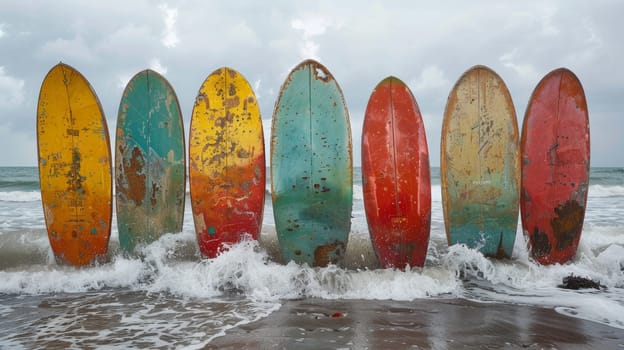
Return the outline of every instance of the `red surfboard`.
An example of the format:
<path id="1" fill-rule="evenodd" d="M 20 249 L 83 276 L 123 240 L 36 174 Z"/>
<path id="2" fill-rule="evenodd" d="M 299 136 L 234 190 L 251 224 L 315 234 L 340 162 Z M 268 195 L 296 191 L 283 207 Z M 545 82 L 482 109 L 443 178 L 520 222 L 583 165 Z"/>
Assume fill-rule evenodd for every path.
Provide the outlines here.
<path id="1" fill-rule="evenodd" d="M 427 251 L 430 232 L 431 202 L 431 188 L 428 149 L 422 117 L 415 99 L 407 86 L 400 80 L 394 77 L 388 77 L 378 84 L 369 99 L 364 119 L 362 139 L 362 167 L 364 206 L 372 243 L 380 264 L 384 268 L 404 268 L 424 265 Z"/>
<path id="2" fill-rule="evenodd" d="M 528 236 L 533 258 L 541 264 L 564 263 L 574 257 L 580 240 L 585 213 L 589 183 L 590 157 L 590 141 L 588 111 L 584 91 L 578 78 L 568 69 L 560 68 L 549 73 L 537 85 L 529 101 L 524 120 L 521 144 L 522 166 L 521 216 L 524 233 Z"/>

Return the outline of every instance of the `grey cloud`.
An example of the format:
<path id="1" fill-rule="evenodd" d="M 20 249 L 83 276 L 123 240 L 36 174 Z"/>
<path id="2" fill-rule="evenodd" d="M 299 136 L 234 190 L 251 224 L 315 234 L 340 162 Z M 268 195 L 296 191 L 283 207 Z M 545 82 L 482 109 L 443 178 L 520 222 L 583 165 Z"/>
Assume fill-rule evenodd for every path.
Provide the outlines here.
<path id="1" fill-rule="evenodd" d="M 0 135 L 15 135 L 0 138 L 1 149 L 36 149 L 35 122 L 37 97 L 42 79 L 52 66 L 62 60 L 80 70 L 90 81 L 102 102 L 112 135 L 124 80 L 157 62 L 166 70 L 165 75 L 177 91 L 187 128 L 197 90 L 209 73 L 224 65 L 238 70 L 252 83 L 262 81 L 257 92 L 265 127 L 269 126 L 275 99 L 286 74 L 302 59 L 307 45 L 333 73 L 344 92 L 353 123 L 354 158 L 358 164 L 361 124 L 368 99 L 375 85 L 386 76 L 395 75 L 410 85 L 424 116 L 432 165 L 438 165 L 440 130 L 445 103 L 451 87 L 463 72 L 474 64 L 486 64 L 498 72 L 508 85 L 517 109 L 519 128 L 531 92 L 543 75 L 560 66 L 570 67 L 583 82 L 588 99 L 592 132 L 593 165 L 624 165 L 624 154 L 611 150 L 624 148 L 621 136 L 622 122 L 624 71 L 618 68 L 624 57 L 620 36 L 624 29 L 619 17 L 624 11 L 624 3 L 613 1 L 537 1 L 513 2 L 487 1 L 469 4 L 460 0 L 427 3 L 403 1 L 396 2 L 322 1 L 311 3 L 285 1 L 240 3 L 191 0 L 185 2 L 143 1 L 87 2 L 63 0 L 53 2 L 25 1 L 0 3 L 0 65 L 3 69 L 0 80 Z M 0 165 L 36 165 L 36 155 L 35 151 L 25 154 L 0 153 Z M 300 27 L 307 19 L 325 27 L 316 31 Z M 170 11 L 178 11 L 174 19 L 167 17 Z"/>

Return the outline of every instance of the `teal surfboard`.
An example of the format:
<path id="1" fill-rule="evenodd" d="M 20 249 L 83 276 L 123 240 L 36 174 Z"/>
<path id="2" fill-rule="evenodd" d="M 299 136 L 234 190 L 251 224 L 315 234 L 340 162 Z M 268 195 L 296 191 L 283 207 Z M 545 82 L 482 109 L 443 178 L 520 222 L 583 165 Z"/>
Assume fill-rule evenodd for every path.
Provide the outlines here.
<path id="1" fill-rule="evenodd" d="M 350 230 L 352 202 L 352 162 L 351 133 L 348 114 L 341 89 L 326 67 L 313 60 L 306 60 L 293 69 L 282 86 L 274 111 L 272 128 L 271 169 L 272 201 L 277 234 L 284 262 L 293 261 L 314 266 L 322 266 L 339 263 L 344 256 Z"/>
<path id="2" fill-rule="evenodd" d="M 117 123 L 115 149 L 116 210 L 120 245 L 124 251 L 131 253 L 138 244 L 148 244 L 157 239 L 164 233 L 173 233 L 182 231 L 185 196 L 185 179 L 186 169 L 184 132 L 182 116 L 177 97 L 172 87 L 163 76 L 152 70 L 144 70 L 133 77 L 124 90 L 119 107 Z"/>

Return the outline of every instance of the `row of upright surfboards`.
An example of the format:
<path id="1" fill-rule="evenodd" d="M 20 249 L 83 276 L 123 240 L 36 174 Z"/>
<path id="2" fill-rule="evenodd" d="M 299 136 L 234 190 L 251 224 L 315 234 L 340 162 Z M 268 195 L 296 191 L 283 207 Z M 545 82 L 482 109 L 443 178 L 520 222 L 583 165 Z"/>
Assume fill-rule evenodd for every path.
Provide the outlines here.
<path id="1" fill-rule="evenodd" d="M 589 123 L 584 93 L 578 78 L 567 69 L 558 69 L 543 77 L 530 98 L 520 138 L 513 102 L 504 81 L 488 67 L 475 66 L 463 74 L 451 91 L 445 108 L 441 145 L 441 178 L 445 226 L 449 244 L 465 244 L 493 257 L 512 257 L 520 206 L 523 227 L 534 259 L 542 264 L 563 263 L 574 256 L 581 234 L 587 196 L 589 169 Z M 314 60 L 307 60 L 294 67 L 281 88 L 273 114 L 270 163 L 273 209 L 278 239 L 284 260 L 319 266 L 339 263 L 345 254 L 351 223 L 353 173 L 350 123 L 342 91 L 328 69 Z M 50 243 L 58 261 L 75 265 L 91 264 L 107 252 L 112 218 L 113 170 L 108 130 L 101 106 L 88 81 L 76 69 L 61 63 L 52 68 L 42 83 L 37 114 L 39 166 L 42 201 Z M 257 240 L 262 226 L 266 172 L 262 122 L 255 94 L 246 79 L 234 69 L 220 68 L 208 76 L 197 93 L 191 119 L 188 154 L 190 198 L 200 253 L 210 258 L 247 236 Z M 428 148 L 421 112 L 407 85 L 391 76 L 378 83 L 368 101 L 362 133 L 362 167 L 364 203 L 372 243 L 381 267 L 424 266 L 430 233 L 431 193 Z M 114 148 L 116 208 L 120 247 L 129 254 L 139 245 L 148 244 L 165 233 L 181 232 L 184 213 L 187 157 L 182 116 L 176 94 L 165 78 L 149 69 L 136 74 L 125 87 L 119 106 Z"/>

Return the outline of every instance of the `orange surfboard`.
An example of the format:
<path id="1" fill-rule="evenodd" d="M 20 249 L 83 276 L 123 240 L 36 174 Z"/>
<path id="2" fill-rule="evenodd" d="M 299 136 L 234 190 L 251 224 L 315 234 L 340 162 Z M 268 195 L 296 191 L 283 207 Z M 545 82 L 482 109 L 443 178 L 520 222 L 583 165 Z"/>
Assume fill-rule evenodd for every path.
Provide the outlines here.
<path id="1" fill-rule="evenodd" d="M 263 132 L 260 112 L 255 95 L 249 83 L 241 74 L 230 68 L 220 68 L 208 76 L 199 90 L 192 113 L 189 142 L 189 179 L 191 203 L 198 242 L 202 254 L 210 258 L 215 257 L 228 244 L 239 242 L 247 235 L 253 239 L 257 239 L 261 229 L 264 206 L 266 169 Z"/>
<path id="2" fill-rule="evenodd" d="M 100 256 L 106 253 L 110 235 L 112 212 L 112 181 L 110 143 L 106 121 L 98 98 L 87 80 L 75 69 L 65 64 L 61 63 L 52 68 L 43 81 L 40 92 L 37 113 L 38 161 L 42 201 L 46 225 L 51 246 L 57 261 L 74 265 L 85 265 L 93 262 Z"/>

